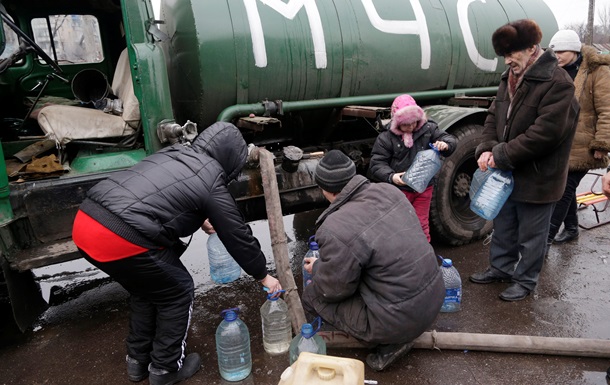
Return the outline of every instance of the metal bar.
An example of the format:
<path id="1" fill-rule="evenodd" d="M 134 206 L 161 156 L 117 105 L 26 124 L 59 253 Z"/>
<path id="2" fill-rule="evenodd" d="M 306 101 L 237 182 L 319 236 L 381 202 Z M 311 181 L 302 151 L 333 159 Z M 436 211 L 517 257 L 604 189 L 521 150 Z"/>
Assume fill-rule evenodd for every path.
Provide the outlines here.
<path id="1" fill-rule="evenodd" d="M 403 93 L 387 94 L 324 99 L 300 101 L 286 101 L 282 102 L 282 106 L 284 113 L 297 111 L 310 110 L 324 108 L 333 108 L 351 105 L 364 105 L 389 104 L 398 96 Z M 425 91 L 409 93 L 413 98 L 419 101 L 443 98 L 453 97 L 457 95 L 464 96 L 478 96 L 495 95 L 498 87 L 483 87 L 477 88 Z M 254 103 L 252 104 L 240 104 L 231 106 L 224 109 L 218 116 L 217 121 L 222 121 L 229 122 L 238 117 L 245 116 L 250 114 L 261 115 L 265 112 L 265 108 L 262 103 Z"/>

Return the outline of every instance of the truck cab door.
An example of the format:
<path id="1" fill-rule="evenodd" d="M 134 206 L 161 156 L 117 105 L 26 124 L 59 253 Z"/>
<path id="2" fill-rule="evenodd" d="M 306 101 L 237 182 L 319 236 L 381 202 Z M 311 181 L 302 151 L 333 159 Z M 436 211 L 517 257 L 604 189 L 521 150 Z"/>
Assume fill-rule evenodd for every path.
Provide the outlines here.
<path id="1" fill-rule="evenodd" d="M 171 102 L 170 90 L 164 53 L 160 45 L 163 36 L 157 32 L 152 4 L 149 0 L 139 1 L 121 0 L 129 56 L 135 93 L 140 102 L 141 118 L 147 155 L 161 148 L 161 143 L 157 135 L 157 125 L 163 120 L 173 120 L 173 114 Z"/>

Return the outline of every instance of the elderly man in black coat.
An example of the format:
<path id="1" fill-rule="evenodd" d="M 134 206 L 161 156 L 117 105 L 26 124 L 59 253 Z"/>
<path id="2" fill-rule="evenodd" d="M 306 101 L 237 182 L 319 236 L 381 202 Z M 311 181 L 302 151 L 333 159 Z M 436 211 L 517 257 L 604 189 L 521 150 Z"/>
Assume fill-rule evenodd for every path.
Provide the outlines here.
<path id="1" fill-rule="evenodd" d="M 559 67 L 557 57 L 551 49 L 543 51 L 539 45 L 543 34 L 535 20 L 521 19 L 507 24 L 497 29 L 492 36 L 492 43 L 497 54 L 504 57 L 505 63 L 509 68 L 503 73 L 495 101 L 491 105 L 475 155 L 480 169 L 484 171 L 489 167 L 512 171 L 514 179 L 514 189 L 494 221 L 494 228 L 489 257 L 490 265 L 487 270 L 474 274 L 469 278 L 473 283 L 486 284 L 496 282 L 512 282 L 510 286 L 499 295 L 501 299 L 507 301 L 518 301 L 524 299 L 535 289 L 543 264 L 552 213 L 555 203 L 562 197 L 566 184 L 569 154 L 578 120 L 579 106 L 574 96 L 574 85 L 568 73 Z"/>
<path id="2" fill-rule="evenodd" d="M 383 370 L 410 350 L 413 341 L 431 325 L 438 314 L 445 295 L 445 287 L 434 250 L 428 242 L 412 206 L 399 190 L 384 183 L 372 183 L 362 175 L 357 175 L 354 163 L 339 150 L 331 150 L 322 159 L 316 168 L 315 179 L 330 204 L 317 220 L 315 237 L 320 249 L 320 258 L 307 258 L 305 268 L 313 273 L 313 281 L 304 289 L 303 304 L 308 312 L 319 315 L 327 322 L 370 346 L 377 346 L 377 351 L 366 358 L 367 364 L 375 370 Z"/>

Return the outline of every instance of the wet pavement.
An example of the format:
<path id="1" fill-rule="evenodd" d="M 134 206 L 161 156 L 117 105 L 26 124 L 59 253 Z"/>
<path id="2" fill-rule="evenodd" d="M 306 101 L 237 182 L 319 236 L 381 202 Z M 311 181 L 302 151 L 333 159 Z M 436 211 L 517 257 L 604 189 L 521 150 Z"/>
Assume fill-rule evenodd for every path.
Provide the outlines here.
<path id="1" fill-rule="evenodd" d="M 536 292 L 523 301 L 512 303 L 501 301 L 497 296 L 508 284 L 475 285 L 466 278 L 487 266 L 488 247 L 482 240 L 459 248 L 433 244 L 437 254 L 453 260 L 463 279 L 463 309 L 456 313 L 441 313 L 430 329 L 442 332 L 482 333 L 610 340 L 610 225 L 581 231 L 579 238 L 571 243 L 551 246 Z M 33 330 L 22 335 L 7 324 L 0 325 L 0 384 L 130 384 L 126 377 L 124 340 L 127 332 L 128 314 L 128 295 L 119 285 L 105 278 L 84 261 L 37 270 L 45 296 L 53 304 Z M 365 366 L 365 379 L 377 381 L 379 385 L 404 384 L 607 384 L 606 370 L 610 365 L 610 359 L 467 351 L 414 349 L 384 372 L 375 372 Z M 195 278 L 197 293 L 186 352 L 199 352 L 202 357 L 202 369 L 184 384 L 232 384 L 219 379 L 214 336 L 223 308 L 240 307 L 241 317 L 249 327 L 253 360 L 252 374 L 245 380 L 233 384 L 260 385 L 278 384 L 282 371 L 288 366 L 288 355 L 272 356 L 263 351 L 259 308 L 266 299 L 259 284 L 245 276 L 230 284 L 217 286 L 210 281 L 205 248 L 206 235 L 200 232 L 193 240 L 183 259 Z M 306 250 L 306 240 L 312 233 L 318 211 L 286 216 L 284 222 L 289 241 L 288 246 L 297 283 L 300 287 L 300 261 Z M 272 256 L 266 221 L 251 224 L 269 260 Z M 364 360 L 369 351 L 365 349 L 329 349 L 327 354 Z M 578 212 L 584 225 L 596 220 L 591 209 Z M 0 312 L 5 315 L 8 309 L 2 308 Z M 59 272 L 72 271 L 67 276 Z"/>

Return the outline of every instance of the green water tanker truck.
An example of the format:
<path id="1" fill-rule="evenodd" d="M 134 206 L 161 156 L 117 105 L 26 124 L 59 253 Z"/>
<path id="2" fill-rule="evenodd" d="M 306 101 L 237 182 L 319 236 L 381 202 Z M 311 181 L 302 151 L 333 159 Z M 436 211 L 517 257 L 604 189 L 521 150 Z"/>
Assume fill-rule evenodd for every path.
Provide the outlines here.
<path id="1" fill-rule="evenodd" d="M 9 301 L 19 326 L 25 330 L 46 306 L 31 270 L 79 257 L 70 237 L 73 218 L 87 190 L 110 173 L 129 167 L 168 144 L 186 142 L 215 121 L 228 121 L 240 128 L 247 142 L 266 149 L 276 155 L 276 172 L 283 214 L 297 213 L 326 204 L 312 177 L 319 157 L 311 155 L 334 148 L 344 151 L 356 162 L 359 172 L 365 174 L 373 142 L 389 117 L 389 105 L 398 94 L 410 93 L 440 127 L 460 139 L 456 152 L 445 160 L 437 180 L 430 215 L 433 239 L 458 246 L 489 234 L 492 225 L 469 211 L 468 187 L 476 165 L 473 155 L 488 107 L 506 65 L 495 54 L 490 41 L 494 30 L 512 19 L 533 18 L 542 26 L 544 47 L 558 27 L 554 15 L 542 0 L 162 0 L 156 13 L 150 0 L 0 0 L 0 144 L 0 231 L 1 257 L 0 300 Z M 260 171 L 255 165 L 246 167 L 230 189 L 248 221 L 266 218 Z"/>

